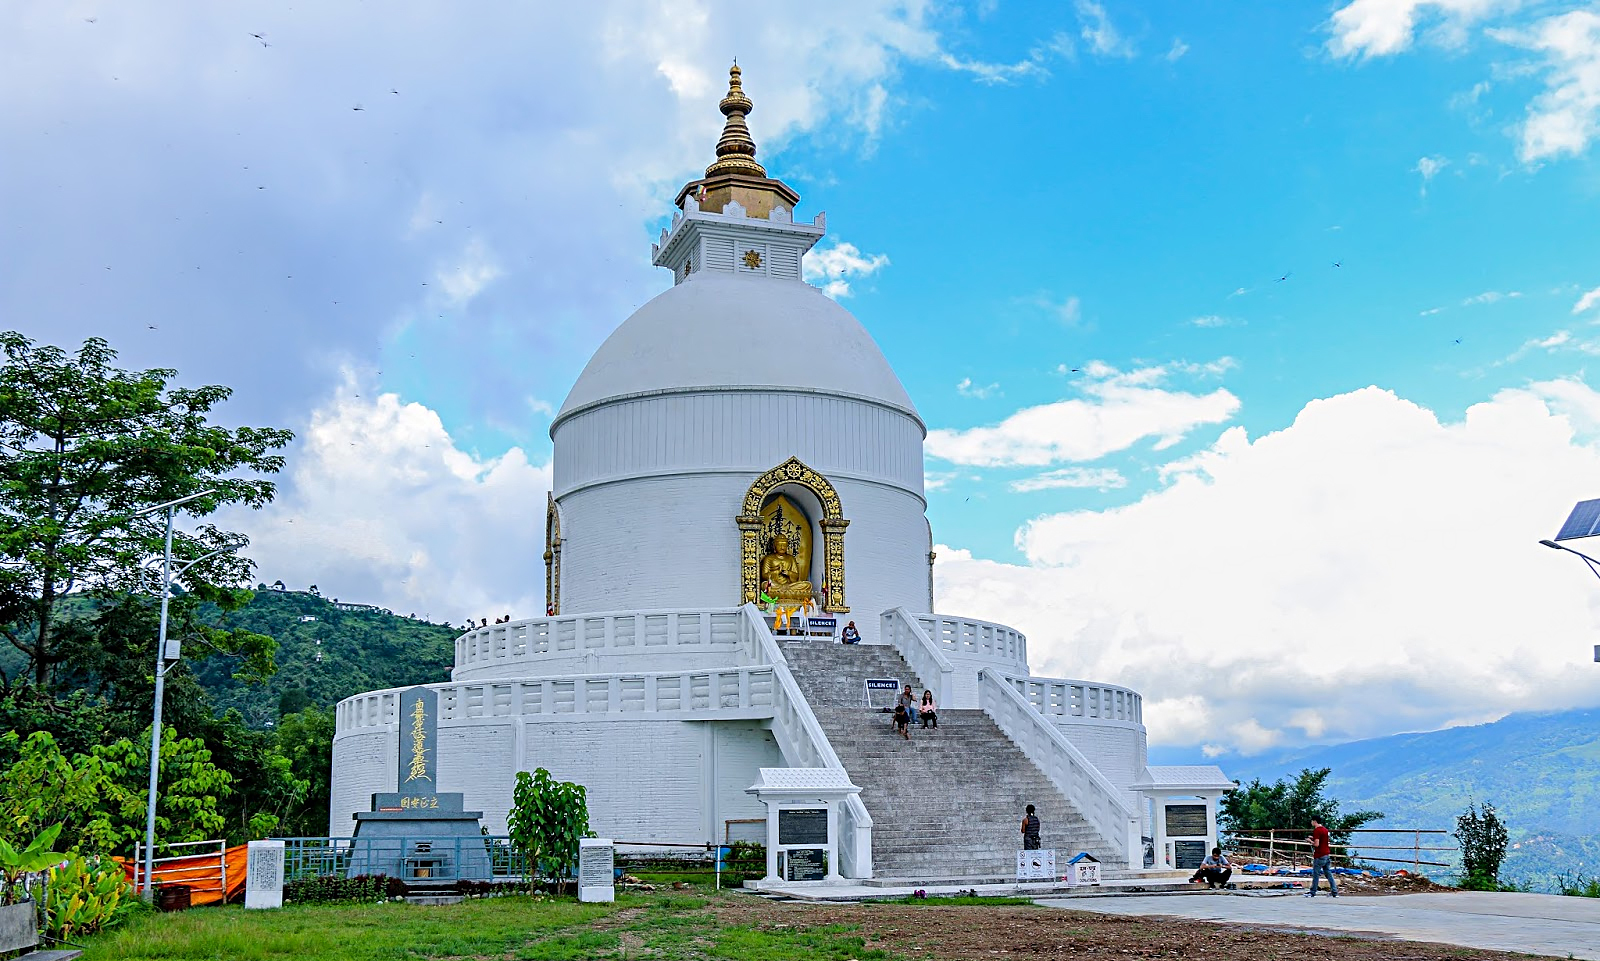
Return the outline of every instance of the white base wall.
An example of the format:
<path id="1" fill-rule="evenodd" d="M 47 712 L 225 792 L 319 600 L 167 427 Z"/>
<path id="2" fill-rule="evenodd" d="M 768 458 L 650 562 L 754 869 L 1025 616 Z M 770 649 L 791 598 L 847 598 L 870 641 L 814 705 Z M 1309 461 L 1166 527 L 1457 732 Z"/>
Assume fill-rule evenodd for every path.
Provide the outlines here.
<path id="1" fill-rule="evenodd" d="M 760 721 L 609 720 L 592 717 L 574 720 L 497 717 L 439 726 L 438 790 L 464 793 L 466 809 L 484 811 L 483 824 L 493 834 L 504 834 L 517 771 L 545 767 L 558 779 L 583 784 L 587 791 L 592 831 L 618 840 L 700 843 L 722 840 L 724 820 L 764 816 L 761 806 L 743 791 L 757 780 L 759 767 L 783 766 L 781 755 L 771 734 Z M 370 794 L 395 789 L 398 766 L 398 731 L 367 732 L 335 738 L 329 836 L 348 836 L 354 827 L 353 812 L 370 810 Z"/>
<path id="2" fill-rule="evenodd" d="M 1142 773 L 1147 761 L 1147 735 L 1142 725 L 1112 721 L 1097 721 L 1089 723 L 1075 723 L 1056 719 L 1055 724 L 1063 734 L 1113 785 L 1121 790 L 1134 810 L 1141 810 L 1142 796 L 1132 791 L 1129 787 Z"/>

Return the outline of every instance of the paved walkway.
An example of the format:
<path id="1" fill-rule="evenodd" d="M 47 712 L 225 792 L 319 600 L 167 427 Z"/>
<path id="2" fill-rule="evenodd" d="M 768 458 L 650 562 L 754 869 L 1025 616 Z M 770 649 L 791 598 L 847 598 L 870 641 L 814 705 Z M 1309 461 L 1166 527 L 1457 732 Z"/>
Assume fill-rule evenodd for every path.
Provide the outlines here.
<path id="1" fill-rule="evenodd" d="M 1161 897 L 1134 896 L 1087 899 L 1040 899 L 1039 904 L 1102 914 L 1163 916 L 1324 932 L 1353 932 L 1412 941 L 1436 942 L 1469 947 L 1600 961 L 1600 900 L 1539 894 L 1466 892 L 1332 898 L 1325 897 L 1240 895 L 1217 892 L 1215 896 Z"/>

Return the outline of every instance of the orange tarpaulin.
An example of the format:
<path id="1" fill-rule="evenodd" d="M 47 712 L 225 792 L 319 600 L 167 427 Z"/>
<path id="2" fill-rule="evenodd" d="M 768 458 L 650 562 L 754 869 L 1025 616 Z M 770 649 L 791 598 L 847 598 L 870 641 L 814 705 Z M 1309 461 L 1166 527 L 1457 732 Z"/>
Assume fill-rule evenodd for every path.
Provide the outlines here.
<path id="1" fill-rule="evenodd" d="M 165 885 L 185 885 L 191 888 L 190 902 L 192 906 L 242 900 L 246 883 L 248 845 L 226 848 L 225 853 L 214 852 L 184 857 L 158 859 L 153 874 L 154 885 L 158 888 Z M 125 858 L 116 858 L 132 883 L 138 883 L 143 867 Z M 226 897 L 224 897 L 222 878 L 226 877 Z"/>

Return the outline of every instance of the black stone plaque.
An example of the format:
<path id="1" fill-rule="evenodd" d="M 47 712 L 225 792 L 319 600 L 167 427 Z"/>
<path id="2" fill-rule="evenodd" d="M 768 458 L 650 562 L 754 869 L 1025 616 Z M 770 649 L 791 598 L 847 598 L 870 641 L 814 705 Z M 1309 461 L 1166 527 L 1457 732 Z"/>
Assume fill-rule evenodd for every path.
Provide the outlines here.
<path id="1" fill-rule="evenodd" d="M 459 815 L 464 811 L 464 794 L 459 792 L 424 793 L 420 792 L 386 792 L 372 794 L 372 811 L 377 812 L 430 811 L 434 814 Z"/>
<path id="2" fill-rule="evenodd" d="M 1206 856 L 1206 841 L 1174 841 L 1174 867 L 1181 870 L 1198 869 Z"/>
<path id="3" fill-rule="evenodd" d="M 786 881 L 810 881 L 825 880 L 827 873 L 825 848 L 799 848 L 787 850 L 786 862 Z"/>
<path id="4" fill-rule="evenodd" d="M 828 841 L 826 808 L 814 809 L 780 809 L 778 839 L 779 845 L 816 844 L 825 845 Z"/>
<path id="5" fill-rule="evenodd" d="M 1187 804 L 1185 805 L 1170 805 L 1165 808 L 1166 834 L 1170 837 L 1208 837 L 1207 822 L 1207 809 L 1205 804 Z"/>
<path id="6" fill-rule="evenodd" d="M 437 766 L 436 762 L 438 697 L 436 692 L 425 687 L 418 686 L 404 690 L 400 693 L 398 793 L 412 795 L 433 795 L 437 789 Z"/>

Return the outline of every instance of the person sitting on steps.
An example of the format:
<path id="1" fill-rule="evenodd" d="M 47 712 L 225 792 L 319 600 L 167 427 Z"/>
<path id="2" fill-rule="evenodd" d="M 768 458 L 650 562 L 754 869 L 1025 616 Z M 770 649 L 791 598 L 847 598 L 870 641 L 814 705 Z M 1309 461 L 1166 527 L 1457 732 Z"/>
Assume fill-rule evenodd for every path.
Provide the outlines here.
<path id="1" fill-rule="evenodd" d="M 930 725 L 937 730 L 937 706 L 930 690 L 925 689 L 918 710 L 918 714 L 920 718 L 922 728 L 927 729 Z"/>
<path id="2" fill-rule="evenodd" d="M 893 719 L 897 732 L 906 740 L 910 741 L 909 728 L 909 723 L 910 717 L 906 704 L 897 704 L 894 710 Z"/>
<path id="3" fill-rule="evenodd" d="M 1231 874 L 1231 863 L 1223 853 L 1220 847 L 1214 847 L 1209 855 L 1203 861 L 1201 866 L 1190 879 L 1191 883 L 1205 881 L 1208 888 L 1214 888 L 1219 886 L 1226 887 Z"/>
<path id="4" fill-rule="evenodd" d="M 913 692 L 911 685 L 907 683 L 897 700 L 897 705 L 905 708 L 907 712 L 909 723 L 913 724 L 917 723 L 919 710 L 917 698 Z"/>
<path id="5" fill-rule="evenodd" d="M 853 620 L 850 620 L 841 633 L 841 641 L 845 644 L 860 644 L 860 633 Z"/>

